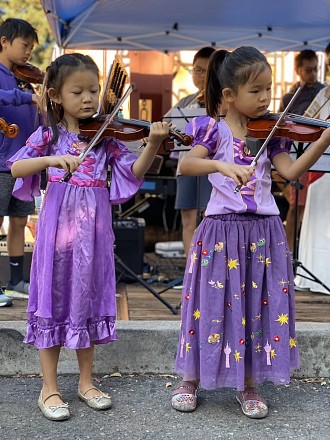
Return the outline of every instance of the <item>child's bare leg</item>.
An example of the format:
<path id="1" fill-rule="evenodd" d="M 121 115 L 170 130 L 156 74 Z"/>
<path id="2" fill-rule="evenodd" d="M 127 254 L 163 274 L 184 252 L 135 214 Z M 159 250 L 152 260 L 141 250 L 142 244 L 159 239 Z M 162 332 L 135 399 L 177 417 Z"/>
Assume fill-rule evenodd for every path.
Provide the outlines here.
<path id="1" fill-rule="evenodd" d="M 44 401 L 49 395 L 55 393 L 59 393 L 57 381 L 57 367 L 59 358 L 60 350 L 61 346 L 55 346 L 48 349 L 39 350 L 40 360 L 43 377 L 42 397 Z M 60 396 L 56 395 L 47 399 L 47 406 L 54 406 L 61 405 L 63 402 L 60 397 Z"/>
<path id="2" fill-rule="evenodd" d="M 78 397 L 86 403 L 90 407 L 96 410 L 103 410 L 111 408 L 112 403 L 111 401 L 111 397 L 108 395 L 95 388 L 92 382 L 92 372 L 94 352 L 94 347 L 92 346 L 89 348 L 76 350 L 79 366 L 80 372 L 80 376 L 78 388 Z"/>
<path id="3" fill-rule="evenodd" d="M 92 380 L 92 374 L 94 354 L 94 346 L 84 349 L 80 349 L 76 350 L 80 373 L 79 384 L 79 389 L 81 393 L 85 393 L 85 391 L 89 389 L 94 387 Z M 102 395 L 101 392 L 95 389 L 92 389 L 85 394 L 85 398 L 93 398 L 91 397 Z"/>

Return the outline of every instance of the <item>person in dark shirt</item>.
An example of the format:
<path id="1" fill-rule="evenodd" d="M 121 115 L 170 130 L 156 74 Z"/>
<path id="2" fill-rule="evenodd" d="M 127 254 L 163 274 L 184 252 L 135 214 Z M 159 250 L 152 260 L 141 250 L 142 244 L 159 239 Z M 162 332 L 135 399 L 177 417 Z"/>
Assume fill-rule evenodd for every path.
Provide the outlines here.
<path id="1" fill-rule="evenodd" d="M 279 109 L 280 112 L 284 111 L 288 104 L 300 85 L 304 84 L 302 89 L 294 102 L 288 112 L 302 116 L 318 93 L 326 85 L 317 81 L 318 65 L 318 59 L 316 53 L 312 50 L 303 50 L 296 55 L 295 60 L 295 70 L 300 79 L 300 81 L 293 85 L 288 93 L 282 97 Z M 288 242 L 291 252 L 293 252 L 294 242 L 294 224 L 295 202 L 295 195 L 296 193 L 295 186 L 289 185 L 284 190 L 284 194 L 288 201 L 289 205 L 288 211 L 286 217 L 286 233 Z M 299 226 L 301 223 L 306 201 L 308 182 L 308 171 L 301 176 L 299 181 L 302 186 L 298 193 L 299 219 Z"/>
<path id="2" fill-rule="evenodd" d="M 290 109 L 289 112 L 294 114 L 303 115 L 303 114 L 317 94 L 324 86 L 321 82 L 317 81 L 318 65 L 318 59 L 316 53 L 312 50 L 302 50 L 295 58 L 295 70 L 300 79 L 300 80 L 292 86 L 288 93 L 284 94 L 281 100 L 279 111 L 282 113 L 301 84 L 304 84 L 303 88 Z"/>

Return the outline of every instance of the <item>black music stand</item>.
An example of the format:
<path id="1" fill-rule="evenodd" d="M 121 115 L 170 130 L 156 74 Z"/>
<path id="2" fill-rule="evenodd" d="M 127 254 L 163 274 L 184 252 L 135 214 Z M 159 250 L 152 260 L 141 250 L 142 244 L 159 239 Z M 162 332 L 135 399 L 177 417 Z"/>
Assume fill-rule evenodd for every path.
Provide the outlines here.
<path id="1" fill-rule="evenodd" d="M 173 306 L 165 299 L 160 295 L 163 293 L 171 289 L 175 284 L 174 282 L 168 283 L 167 287 L 159 291 L 155 290 L 138 275 L 123 262 L 118 255 L 114 254 L 115 267 L 116 271 L 116 282 L 118 283 L 121 277 L 125 274 L 140 284 L 146 289 L 167 307 L 175 315 L 179 314 L 180 306 L 181 305 Z"/>
<path id="2" fill-rule="evenodd" d="M 164 116 L 164 120 L 170 121 L 177 127 L 178 131 L 185 130 L 185 124 L 190 122 L 194 117 L 206 115 L 206 111 L 205 107 L 189 108 L 182 108 L 178 107 L 172 109 Z M 196 220 L 196 225 L 198 226 L 202 219 L 202 211 L 200 205 L 200 198 L 201 190 L 200 186 L 201 184 L 201 180 L 200 176 L 196 176 L 197 178 L 197 190 L 196 203 L 197 207 Z M 179 148 L 175 149 L 167 150 L 165 146 L 165 151 L 174 152 L 188 152 L 192 148 L 181 148 L 181 144 L 177 144 Z"/>
<path id="3" fill-rule="evenodd" d="M 298 257 L 299 249 L 299 229 L 298 225 L 299 217 L 299 211 L 298 196 L 299 192 L 302 188 L 302 185 L 300 184 L 299 179 L 291 184 L 295 187 L 295 199 L 294 222 L 294 230 L 293 253 L 292 262 L 293 266 L 294 276 L 300 276 L 308 280 L 313 281 L 319 284 L 323 287 L 330 292 L 330 288 L 327 286 L 318 278 L 302 264 Z M 297 160 L 304 152 L 308 148 L 309 144 L 304 148 L 304 143 L 298 142 L 297 146 L 293 143 L 295 150 Z M 308 276 L 301 273 L 297 273 L 298 268 L 302 269 Z"/>

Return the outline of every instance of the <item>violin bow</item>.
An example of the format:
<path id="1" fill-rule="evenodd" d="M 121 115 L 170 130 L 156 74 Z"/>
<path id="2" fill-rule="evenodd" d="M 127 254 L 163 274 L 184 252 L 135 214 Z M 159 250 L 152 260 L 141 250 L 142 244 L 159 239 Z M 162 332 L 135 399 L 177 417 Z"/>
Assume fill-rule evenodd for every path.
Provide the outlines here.
<path id="1" fill-rule="evenodd" d="M 80 159 L 83 160 L 91 150 L 98 142 L 108 125 L 113 121 L 122 105 L 132 92 L 134 88 L 134 84 L 130 84 L 128 88 L 122 97 L 118 101 L 111 112 L 106 117 L 102 125 L 88 144 L 86 148 L 79 156 Z M 74 173 L 68 172 L 60 180 L 61 183 L 69 181 Z"/>
<path id="2" fill-rule="evenodd" d="M 300 85 L 284 110 L 274 126 L 263 143 L 261 147 L 251 164 L 252 167 L 256 167 L 258 160 L 267 146 L 269 142 L 278 128 L 280 124 L 283 120 L 287 114 L 290 108 L 294 102 L 304 86 L 304 83 Z M 237 186 L 236 187 L 234 192 L 237 193 L 240 191 L 243 185 L 242 184 Z"/>

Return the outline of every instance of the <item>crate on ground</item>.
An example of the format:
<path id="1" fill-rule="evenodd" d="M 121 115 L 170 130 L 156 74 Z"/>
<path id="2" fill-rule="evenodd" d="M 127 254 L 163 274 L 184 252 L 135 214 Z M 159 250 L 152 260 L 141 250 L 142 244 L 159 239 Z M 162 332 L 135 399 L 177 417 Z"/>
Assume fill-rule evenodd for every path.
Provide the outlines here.
<path id="1" fill-rule="evenodd" d="M 170 241 L 166 242 L 157 242 L 155 245 L 155 251 L 156 255 L 158 255 L 164 258 L 185 258 L 184 246 L 182 241 Z"/>

